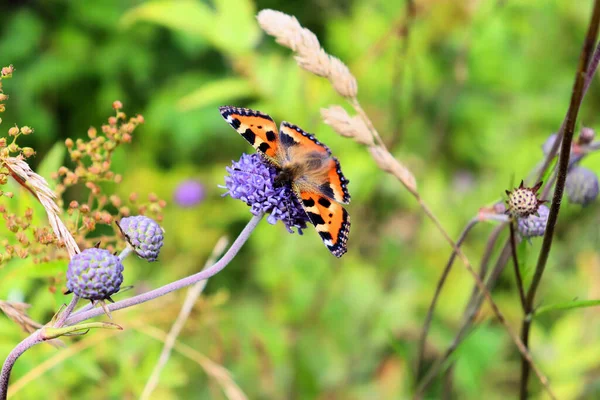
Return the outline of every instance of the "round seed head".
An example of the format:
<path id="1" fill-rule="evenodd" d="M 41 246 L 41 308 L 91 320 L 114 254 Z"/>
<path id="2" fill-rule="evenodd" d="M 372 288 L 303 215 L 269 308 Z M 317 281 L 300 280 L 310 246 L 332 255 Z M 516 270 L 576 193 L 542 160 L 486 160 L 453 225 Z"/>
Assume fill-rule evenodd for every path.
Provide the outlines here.
<path id="1" fill-rule="evenodd" d="M 507 213 L 515 217 L 524 218 L 537 212 L 539 207 L 544 201 L 539 200 L 537 197 L 537 192 L 543 183 L 541 182 L 530 188 L 524 186 L 523 182 L 522 180 L 520 186 L 512 191 L 505 191 L 508 196 L 507 205 Z"/>
<path id="2" fill-rule="evenodd" d="M 69 263 L 67 273 L 67 287 L 69 291 L 82 298 L 93 300 L 103 300 L 109 298 L 113 294 L 118 292 L 123 281 L 123 266 L 120 259 L 105 249 L 89 248 L 73 256 Z"/>
<path id="3" fill-rule="evenodd" d="M 546 226 L 549 213 L 549 209 L 544 205 L 540 205 L 537 215 L 536 214 L 532 214 L 524 218 L 518 218 L 518 231 L 523 237 L 528 238 L 538 236 L 543 236 L 545 231 Z"/>
<path id="4" fill-rule="evenodd" d="M 163 230 L 159 224 L 149 217 L 138 215 L 139 216 L 124 217 L 118 224 L 127 241 L 132 247 L 138 256 L 150 262 L 156 261 L 163 243 Z"/>
<path id="5" fill-rule="evenodd" d="M 594 201 L 598 197 L 599 191 L 599 183 L 597 175 L 592 171 L 586 168 L 577 166 L 571 169 L 568 173 L 565 186 L 566 192 L 570 202 L 576 204 L 586 205 Z"/>

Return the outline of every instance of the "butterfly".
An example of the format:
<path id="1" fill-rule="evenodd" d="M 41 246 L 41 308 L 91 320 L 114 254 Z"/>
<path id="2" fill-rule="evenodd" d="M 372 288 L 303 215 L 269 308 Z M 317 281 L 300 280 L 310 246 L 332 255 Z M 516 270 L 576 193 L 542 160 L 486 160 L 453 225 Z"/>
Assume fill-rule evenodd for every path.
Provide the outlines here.
<path id="1" fill-rule="evenodd" d="M 278 173 L 275 179 L 275 185 L 290 185 L 312 223 L 330 252 L 338 258 L 347 252 L 347 242 L 350 226 L 350 218 L 342 204 L 350 203 L 350 195 L 347 188 L 348 181 L 342 173 L 339 161 L 333 157 L 329 148 L 310 134 L 298 127 L 285 121 L 281 123 L 279 130 L 271 117 L 259 111 L 231 106 L 224 106 L 219 108 L 222 117 L 239 133 L 271 164 L 276 167 Z"/>

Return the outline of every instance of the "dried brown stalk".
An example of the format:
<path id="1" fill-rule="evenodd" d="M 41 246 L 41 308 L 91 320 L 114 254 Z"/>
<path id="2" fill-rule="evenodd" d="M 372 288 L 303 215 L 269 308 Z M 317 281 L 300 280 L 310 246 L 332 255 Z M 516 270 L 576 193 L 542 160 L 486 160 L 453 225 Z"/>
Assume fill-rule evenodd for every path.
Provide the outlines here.
<path id="1" fill-rule="evenodd" d="M 70 257 L 80 252 L 80 250 L 75 240 L 60 218 L 59 215 L 61 211 L 55 201 L 56 197 L 55 193 L 51 190 L 44 178 L 33 171 L 25 161 L 20 157 L 6 157 L 1 161 L 9 170 L 11 174 L 17 181 L 31 192 L 37 198 L 44 208 L 47 214 L 51 226 L 59 242 L 63 243 Z"/>
<path id="2" fill-rule="evenodd" d="M 368 149 L 380 169 L 393 175 L 403 184 L 418 202 L 422 210 L 435 225 L 463 263 L 474 279 L 478 287 L 490 304 L 497 318 L 501 322 L 523 357 L 529 364 L 551 398 L 555 397 L 544 374 L 537 368 L 529 352 L 517 334 L 513 331 L 498 307 L 493 300 L 489 291 L 473 268 L 465 255 L 448 234 L 438 219 L 420 196 L 414 176 L 411 171 L 396 159 L 387 148 L 374 125 L 362 107 L 357 97 L 357 87 L 356 78 L 352 75 L 347 66 L 338 59 L 327 54 L 321 47 L 316 35 L 309 30 L 301 26 L 295 17 L 273 10 L 262 10 L 257 17 L 259 24 L 265 32 L 275 37 L 278 43 L 293 50 L 296 54 L 295 58 L 300 67 L 319 76 L 326 77 L 338 93 L 347 99 L 371 134 L 374 142 L 367 141 Z M 329 112 L 325 112 L 324 118 L 329 120 L 329 124 L 342 136 L 351 137 L 364 144 L 363 132 L 358 130 L 358 124 L 354 131 L 347 128 L 355 124 L 340 124 L 340 109 L 335 106 L 328 108 Z M 332 108 L 337 119 L 332 118 Z M 417 389 L 417 396 L 421 395 Z"/>

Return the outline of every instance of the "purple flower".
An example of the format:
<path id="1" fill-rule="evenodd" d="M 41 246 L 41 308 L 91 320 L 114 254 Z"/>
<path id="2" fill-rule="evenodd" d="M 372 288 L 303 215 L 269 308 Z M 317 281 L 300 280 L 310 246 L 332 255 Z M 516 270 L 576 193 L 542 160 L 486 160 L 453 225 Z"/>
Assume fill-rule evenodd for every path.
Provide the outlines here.
<path id="1" fill-rule="evenodd" d="M 568 171 L 565 187 L 567 195 L 571 203 L 584 205 L 584 206 L 590 203 L 596 199 L 599 193 L 599 183 L 598 178 L 594 172 L 584 167 L 577 166 Z"/>
<path id="2" fill-rule="evenodd" d="M 225 168 L 229 175 L 225 177 L 225 186 L 220 186 L 229 190 L 223 195 L 228 195 L 235 199 L 241 200 L 250 206 L 250 212 L 255 215 L 262 213 L 268 213 L 267 221 L 271 224 L 275 224 L 279 219 L 283 222 L 289 232 L 293 233 L 292 228 L 296 227 L 300 235 L 305 228 L 308 218 L 298 199 L 288 185 L 277 187 L 273 184 L 278 171 L 258 154 L 243 154 L 238 162 L 233 162 L 232 166 Z"/>
<path id="3" fill-rule="evenodd" d="M 523 237 L 528 238 L 538 236 L 543 236 L 545 231 L 546 226 L 549 213 L 548 207 L 544 205 L 540 205 L 537 211 L 538 215 L 532 214 L 524 218 L 518 218 L 518 230 Z"/>
<path id="4" fill-rule="evenodd" d="M 93 300 L 100 300 L 109 299 L 112 294 L 118 292 L 123 281 L 123 266 L 120 259 L 106 250 L 97 248 L 88 248 L 77 254 L 72 257 L 69 263 L 67 271 L 67 287 L 69 291 L 82 298 Z"/>
<path id="5" fill-rule="evenodd" d="M 182 207 L 192 207 L 200 203 L 205 197 L 205 189 L 203 185 L 198 181 L 194 180 L 187 180 L 180 183 L 175 190 L 174 195 L 174 199 L 177 204 Z"/>
<path id="6" fill-rule="evenodd" d="M 156 261 L 164 242 L 162 227 L 154 220 L 145 216 L 139 215 L 122 218 L 118 225 L 130 246 L 131 246 L 139 257 L 151 262 Z"/>

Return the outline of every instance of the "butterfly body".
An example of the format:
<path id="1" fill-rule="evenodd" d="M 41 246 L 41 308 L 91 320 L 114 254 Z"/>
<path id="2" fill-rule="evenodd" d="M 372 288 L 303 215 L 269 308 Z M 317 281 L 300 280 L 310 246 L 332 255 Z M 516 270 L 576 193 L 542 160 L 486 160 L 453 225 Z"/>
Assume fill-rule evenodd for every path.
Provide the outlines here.
<path id="1" fill-rule="evenodd" d="M 282 122 L 279 131 L 271 117 L 258 111 L 242 108 L 225 106 L 220 108 L 221 115 L 240 134 L 269 162 L 276 167 L 278 173 L 275 179 L 275 185 L 290 185 L 326 246 L 336 257 L 340 257 L 345 253 L 350 224 L 348 213 L 341 205 L 350 203 L 350 196 L 347 189 L 348 180 L 343 176 L 339 162 L 331 153 L 328 147 L 300 128 L 287 122 Z"/>

